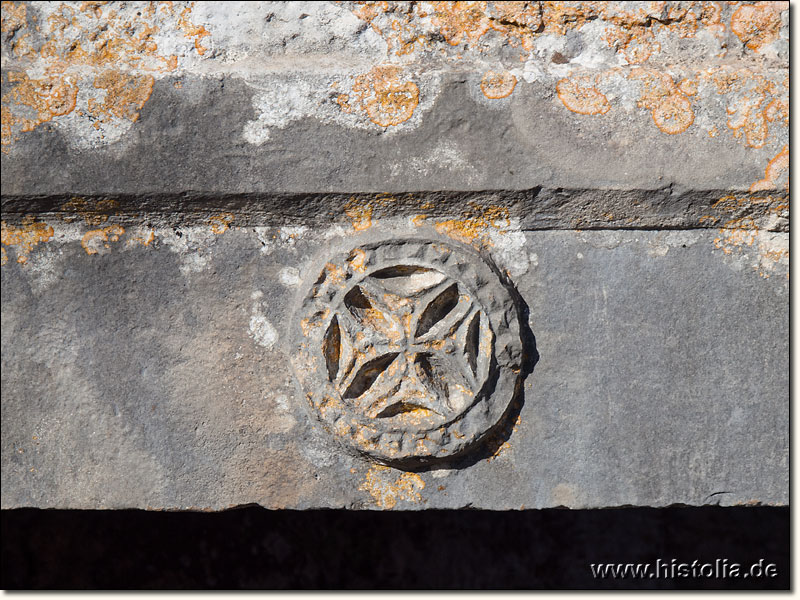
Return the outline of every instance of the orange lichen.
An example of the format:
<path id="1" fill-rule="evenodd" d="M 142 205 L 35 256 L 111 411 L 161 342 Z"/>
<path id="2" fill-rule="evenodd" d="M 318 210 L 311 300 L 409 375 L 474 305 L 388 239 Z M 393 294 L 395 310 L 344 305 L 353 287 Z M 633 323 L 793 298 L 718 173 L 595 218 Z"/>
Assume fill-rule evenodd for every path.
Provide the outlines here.
<path id="1" fill-rule="evenodd" d="M 683 93 L 673 93 L 662 100 L 652 111 L 652 117 L 657 126 L 661 131 L 672 135 L 684 132 L 694 122 L 694 116 L 689 99 Z"/>
<path id="2" fill-rule="evenodd" d="M 638 104 L 640 107 L 650 110 L 654 122 L 661 132 L 673 135 L 685 132 L 694 121 L 694 114 L 691 103 L 687 95 L 682 92 L 669 75 L 651 69 L 637 68 L 630 72 L 629 76 L 642 82 L 643 88 Z"/>
<path id="3" fill-rule="evenodd" d="M 398 66 L 384 65 L 375 67 L 367 73 L 357 77 L 352 88 L 352 95 L 340 95 L 338 101 L 343 110 L 350 112 L 354 108 L 353 104 L 365 111 L 372 122 L 383 127 L 395 126 L 411 118 L 419 100 L 419 89 L 413 81 L 401 79 L 402 70 Z"/>
<path id="4" fill-rule="evenodd" d="M 777 189 L 779 186 L 779 182 L 784 173 L 786 174 L 786 180 L 784 188 L 789 191 L 789 148 L 786 144 L 781 151 L 769 161 L 765 171 L 764 178 L 752 184 L 749 191 L 753 192 L 767 190 Z"/>
<path id="5" fill-rule="evenodd" d="M 211 216 L 208 221 L 211 226 L 211 231 L 215 234 L 219 235 L 225 232 L 229 229 L 230 223 L 232 223 L 235 217 L 232 213 L 221 213 L 218 215 Z"/>
<path id="6" fill-rule="evenodd" d="M 113 224 L 108 226 L 86 232 L 81 241 L 81 245 L 88 255 L 98 254 L 101 248 L 110 249 L 109 242 L 116 242 L 125 233 L 125 229 L 121 226 L 117 224 Z"/>
<path id="7" fill-rule="evenodd" d="M 580 28 L 589 21 L 596 18 L 601 14 L 603 2 L 570 2 L 546 1 L 542 3 L 542 21 L 544 28 L 544 33 L 564 35 L 568 30 Z"/>
<path id="8" fill-rule="evenodd" d="M 491 32 L 496 32 L 512 47 L 520 46 L 526 51 L 531 51 L 536 33 L 542 29 L 542 10 L 539 2 L 517 1 L 488 3 L 484 1 L 470 2 L 436 2 L 428 6 L 416 2 L 405 5 L 391 4 L 384 2 L 356 2 L 357 7 L 352 10 L 354 15 L 368 23 L 372 29 L 386 41 L 390 53 L 400 56 L 409 54 L 418 48 L 430 49 L 436 39 L 441 38 L 450 46 L 457 46 L 462 50 L 482 49 L 479 43 L 483 37 Z M 454 58 L 459 59 L 464 56 L 459 52 Z"/>
<path id="9" fill-rule="evenodd" d="M 556 85 L 556 91 L 559 98 L 566 108 L 573 112 L 584 115 L 597 115 L 607 113 L 611 107 L 606 96 L 594 87 L 595 83 L 594 78 L 582 77 L 560 79 Z"/>
<path id="10" fill-rule="evenodd" d="M 504 98 L 510 95 L 513 91 L 517 83 L 517 78 L 511 73 L 507 71 L 496 72 L 494 71 L 487 71 L 483 77 L 480 86 L 483 93 L 487 98 L 494 99 Z"/>
<path id="11" fill-rule="evenodd" d="M 129 237 L 125 245 L 132 245 L 139 244 L 143 246 L 149 246 L 155 239 L 155 233 L 153 230 L 149 230 L 147 233 L 141 232 L 139 234 Z"/>
<path id="12" fill-rule="evenodd" d="M 109 199 L 91 200 L 78 196 L 72 198 L 61 206 L 62 215 L 61 218 L 66 222 L 73 222 L 79 218 L 83 218 L 86 224 L 91 227 L 97 227 L 107 221 L 119 204 L 115 199 Z"/>
<path id="13" fill-rule="evenodd" d="M 518 40 L 526 51 L 532 51 L 535 33 L 542 27 L 543 20 L 541 2 L 516 1 L 508 1 L 504 2 L 493 2 L 489 15 L 492 29 L 507 37 L 512 46 Z"/>
<path id="14" fill-rule="evenodd" d="M 8 82 L 16 85 L 2 97 L 2 144 L 9 144 L 13 139 L 13 127 L 19 125 L 19 132 L 32 131 L 35 127 L 56 117 L 68 114 L 75 109 L 78 90 L 77 86 L 70 84 L 68 78 L 55 76 L 38 79 L 30 79 L 27 74 L 19 72 L 8 72 Z M 9 102 L 17 105 L 17 114 L 13 113 L 8 106 Z"/>
<path id="15" fill-rule="evenodd" d="M 638 26 L 625 22 L 622 26 L 611 23 L 607 28 L 602 37 L 610 47 L 621 50 L 629 64 L 637 64 L 647 61 L 653 53 L 658 52 L 662 46 L 654 38 L 653 29 L 637 23 Z"/>
<path id="16" fill-rule="evenodd" d="M 123 118 L 135 123 L 139 116 L 139 112 L 149 98 L 153 90 L 154 80 L 152 75 L 135 76 L 109 70 L 98 75 L 94 81 L 94 87 L 106 91 L 102 103 L 98 102 L 93 98 L 88 99 L 88 112 L 103 121 L 110 117 Z"/>
<path id="17" fill-rule="evenodd" d="M 490 228 L 502 231 L 510 225 L 509 215 L 507 207 L 497 206 L 484 207 L 471 203 L 461 219 L 451 219 L 438 222 L 434 226 L 437 231 L 454 239 L 467 243 L 473 243 L 479 240 L 482 245 L 491 245 L 487 233 Z"/>
<path id="18" fill-rule="evenodd" d="M 432 21 L 440 33 L 449 44 L 455 46 L 465 41 L 471 43 L 477 42 L 492 26 L 486 10 L 487 2 L 456 1 L 454 2 L 437 2 L 433 4 L 434 14 Z"/>
<path id="19" fill-rule="evenodd" d="M 759 197 L 747 196 L 749 197 L 739 197 L 732 195 L 728 195 L 721 198 L 712 204 L 711 208 L 720 213 L 727 213 L 730 215 L 741 215 L 757 207 L 760 213 L 767 217 L 777 216 L 783 218 L 788 218 L 789 205 L 788 198 L 781 196 L 774 196 L 770 195 Z M 707 220 L 713 220 L 715 223 L 719 218 L 708 215 L 701 218 L 700 222 Z M 737 217 L 730 220 L 737 221 Z M 724 227 L 731 228 L 729 225 Z"/>
<path id="20" fill-rule="evenodd" d="M 27 216 L 23 218 L 19 227 L 8 224 L 2 220 L 1 227 L 0 240 L 3 245 L 16 247 L 17 257 L 17 262 L 23 264 L 27 262 L 29 254 L 36 245 L 46 242 L 54 236 L 54 231 L 52 227 L 43 222 L 39 222 L 35 221 L 35 217 Z M 7 262 L 7 255 L 5 255 L 5 259 L 3 263 Z"/>
<path id="21" fill-rule="evenodd" d="M 27 14 L 26 5 L 23 3 L 16 4 L 10 1 L 2 1 L 2 16 L 0 19 L 0 30 L 4 33 L 12 34 L 23 27 L 27 24 Z"/>
<path id="22" fill-rule="evenodd" d="M 789 2 L 774 2 L 762 2 L 740 6 L 731 17 L 731 29 L 744 44 L 751 50 L 758 51 L 764 46 L 776 40 L 779 36 L 781 25 L 781 11 L 789 9 Z"/>
<path id="23" fill-rule="evenodd" d="M 187 38 L 193 39 L 195 48 L 199 56 L 204 55 L 207 49 L 200 44 L 200 40 L 204 37 L 211 35 L 209 31 L 205 29 L 205 27 L 196 25 L 189 21 L 188 16 L 195 4 L 193 3 L 183 10 L 178 21 L 179 26 Z"/>
<path id="24" fill-rule="evenodd" d="M 789 257 L 788 240 L 780 237 L 780 234 L 761 230 L 764 219 L 756 220 L 752 216 L 747 215 L 729 219 L 720 227 L 718 236 L 714 240 L 715 247 L 727 255 L 738 253 L 755 245 L 757 252 L 753 257 L 753 267 L 761 277 L 768 278 L 778 264 L 788 266 Z M 755 205 L 765 205 L 764 213 L 770 223 L 773 217 L 788 218 L 789 205 L 787 199 L 781 196 L 745 197 L 725 196 L 713 204 L 711 208 L 728 213 L 737 214 L 743 209 L 749 209 Z"/>
<path id="25" fill-rule="evenodd" d="M 354 271 L 362 273 L 366 271 L 365 258 L 366 260 L 366 254 L 364 250 L 358 248 L 353 250 L 348 258 L 348 262 L 350 266 Z"/>
<path id="26" fill-rule="evenodd" d="M 415 227 L 419 227 L 423 225 L 426 220 L 427 220 L 428 216 L 424 214 L 419 214 L 411 218 L 411 222 Z"/>
<path id="27" fill-rule="evenodd" d="M 352 199 L 344 206 L 344 212 L 351 221 L 355 231 L 363 231 L 372 226 L 372 217 L 373 209 L 369 204 L 363 205 Z"/>
<path id="28" fill-rule="evenodd" d="M 392 480 L 393 470 L 387 466 L 375 465 L 368 470 L 364 481 L 358 489 L 368 492 L 381 509 L 392 510 L 400 500 L 417 503 L 421 501 L 420 491 L 425 488 L 425 482 L 418 474 L 409 472 L 402 473 Z"/>
<path id="29" fill-rule="evenodd" d="M 188 19 L 191 6 L 177 16 L 170 3 L 148 4 L 141 11 L 119 3 L 53 4 L 48 18 L 37 23 L 35 13 L 30 20 L 24 5 L 2 2 L 3 31 L 12 37 L 12 51 L 15 55 L 38 59 L 35 77 L 11 72 L 8 79 L 12 87 L 2 98 L 2 145 L 7 146 L 20 133 L 27 132 L 52 119 L 69 114 L 76 108 L 79 85 L 85 80 L 92 81 L 85 107 L 77 115 L 94 120 L 95 128 L 114 119 L 136 120 L 153 87 L 154 74 L 177 69 L 177 56 L 160 53 L 154 37 L 160 29 L 170 27 L 178 28 L 194 39 L 198 55 L 204 51 L 198 40 L 210 34 L 204 28 L 193 25 Z M 92 87 L 102 93 L 91 93 Z"/>
<path id="30" fill-rule="evenodd" d="M 683 79 L 678 85 L 679 91 L 687 96 L 692 96 L 696 94 L 698 90 L 696 81 L 689 79 Z"/>
<path id="31" fill-rule="evenodd" d="M 764 75 L 746 68 L 736 69 L 723 67 L 700 75 L 705 79 L 710 81 L 716 88 L 719 94 L 732 94 L 733 100 L 725 107 L 729 116 L 727 124 L 737 139 L 743 139 L 746 146 L 754 148 L 763 147 L 767 142 L 770 123 L 780 120 L 788 126 L 788 79 L 783 85 L 770 80 Z"/>

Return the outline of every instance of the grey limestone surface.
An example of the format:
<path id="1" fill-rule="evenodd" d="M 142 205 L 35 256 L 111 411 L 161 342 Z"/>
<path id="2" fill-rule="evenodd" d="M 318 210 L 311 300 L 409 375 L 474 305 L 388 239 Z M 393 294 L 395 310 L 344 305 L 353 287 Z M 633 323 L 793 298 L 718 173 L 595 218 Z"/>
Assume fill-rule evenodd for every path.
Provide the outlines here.
<path id="1" fill-rule="evenodd" d="M 789 7 L 783 2 L 556 3 L 552 2 L 198 2 L 4 2 L 2 8 L 2 445 L 2 507 L 216 509 L 255 503 L 272 508 L 428 509 L 780 504 L 789 502 L 789 149 Z M 300 383 L 293 353 L 304 318 L 299 307 L 326 260 L 361 243 L 420 237 L 482 254 L 516 290 L 526 359 L 521 388 L 498 424 L 464 456 L 410 469 L 382 465 L 354 452 L 322 427 Z"/>
<path id="2" fill-rule="evenodd" d="M 479 450 L 464 463 L 412 473 L 381 467 L 346 452 L 309 413 L 287 357 L 300 278 L 315 255 L 326 256 L 332 243 L 355 243 L 359 237 L 345 231 L 310 232 L 296 241 L 276 230 L 242 229 L 218 235 L 200 250 L 176 249 L 170 240 L 210 235 L 190 230 L 158 231 L 151 247 L 120 245 L 104 256 L 87 254 L 76 239 L 44 252 L 36 272 L 16 263 L 2 269 L 3 506 L 110 508 L 218 509 L 255 502 L 271 508 L 457 508 L 513 509 L 564 506 L 574 508 L 634 505 L 781 503 L 788 502 L 788 282 L 780 267 L 762 277 L 757 254 L 725 255 L 707 231 L 657 232 L 526 232 L 518 241 L 513 280 L 527 306 L 538 359 L 526 382 L 518 419 L 501 447 Z M 368 233 L 370 239 L 409 233 L 397 224 Z"/>

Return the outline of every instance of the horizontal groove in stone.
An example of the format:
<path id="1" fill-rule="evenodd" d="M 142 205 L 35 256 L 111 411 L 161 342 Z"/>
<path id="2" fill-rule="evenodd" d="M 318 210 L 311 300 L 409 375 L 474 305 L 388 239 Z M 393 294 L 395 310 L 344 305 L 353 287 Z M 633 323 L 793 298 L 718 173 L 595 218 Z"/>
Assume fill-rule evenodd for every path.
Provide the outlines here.
<path id="1" fill-rule="evenodd" d="M 356 213 L 372 219 L 423 215 L 430 218 L 483 219 L 501 218 L 514 219 L 522 230 L 617 230 L 702 229 L 724 227 L 728 223 L 745 218 L 757 220 L 776 216 L 762 228 L 773 231 L 788 231 L 788 193 L 782 191 L 770 194 L 725 190 L 679 191 L 671 186 L 652 190 L 571 189 L 538 187 L 526 190 L 428 191 L 382 194 L 371 193 L 219 194 L 188 192 L 177 194 L 119 195 L 10 195 L 2 197 L 2 214 L 5 221 L 15 223 L 30 216 L 63 218 L 67 220 L 87 214 L 101 214 L 119 223 L 157 222 L 168 225 L 189 225 L 207 223 L 209 218 L 222 212 L 233 214 L 236 227 L 290 224 L 320 225 L 352 221 Z"/>

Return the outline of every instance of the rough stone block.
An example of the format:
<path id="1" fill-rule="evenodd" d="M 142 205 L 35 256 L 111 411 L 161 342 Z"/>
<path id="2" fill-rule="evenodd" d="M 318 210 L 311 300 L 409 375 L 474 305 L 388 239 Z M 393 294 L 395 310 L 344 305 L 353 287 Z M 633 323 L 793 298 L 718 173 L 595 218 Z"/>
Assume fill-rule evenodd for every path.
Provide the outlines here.
<path id="1" fill-rule="evenodd" d="M 788 3 L 449 2 L 81 3 L 9 2 L 2 7 L 2 507 L 220 509 L 254 502 L 272 508 L 516 508 L 788 503 L 788 24 Z"/>

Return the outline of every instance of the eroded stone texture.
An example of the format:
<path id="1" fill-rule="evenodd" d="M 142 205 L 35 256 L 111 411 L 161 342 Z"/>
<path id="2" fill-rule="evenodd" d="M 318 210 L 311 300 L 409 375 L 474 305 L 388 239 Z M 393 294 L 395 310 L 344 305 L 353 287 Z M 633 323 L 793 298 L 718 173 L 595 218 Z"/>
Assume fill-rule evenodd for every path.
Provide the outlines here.
<path id="1" fill-rule="evenodd" d="M 465 247 L 434 239 L 394 237 L 381 242 L 356 247 L 311 272 L 310 287 L 294 323 L 296 342 L 294 366 L 315 414 L 330 433 L 343 439 L 354 449 L 382 463 L 411 468 L 454 460 L 474 448 L 480 440 L 485 440 L 507 415 L 512 401 L 516 403 L 535 348 L 523 349 L 521 305 L 505 275 L 491 262 Z"/>
<path id="2" fill-rule="evenodd" d="M 110 3 L 11 3 L 3 7 L 3 186 L 5 195 L 243 193 L 525 189 L 537 188 L 714 190 L 786 192 L 788 170 L 788 5 L 784 3 L 672 2 L 260 3 Z"/>
<path id="3" fill-rule="evenodd" d="M 788 503 L 788 9 L 786 2 L 52 2 L 2 3 L 2 506 L 195 508 L 214 509 L 254 502 L 275 508 L 598 507 L 628 505 Z M 412 373 L 393 381 L 423 403 L 381 402 L 394 396 L 375 392 L 375 409 L 398 421 L 438 399 L 457 414 L 469 393 L 488 399 L 481 381 L 505 368 L 519 391 L 465 441 L 456 460 L 420 448 L 414 465 L 354 439 L 330 433 L 313 392 L 327 385 L 347 400 L 366 399 L 383 371 Z M 387 351 L 348 371 L 347 346 L 379 317 L 364 288 L 373 274 L 355 253 L 411 239 L 455 249 L 462 269 L 487 272 L 475 280 L 433 263 L 386 263 L 384 268 L 422 267 L 454 284 L 425 302 L 413 286 L 381 307 Z M 458 306 L 476 308 L 481 321 L 428 340 L 418 323 L 431 305 L 443 323 Z M 313 298 L 312 290 L 327 263 L 353 277 L 329 298 Z M 446 360 L 467 359 L 466 393 L 453 394 L 457 380 L 432 357 L 440 344 Z M 300 351 L 308 351 L 327 384 L 296 373 Z M 303 320 L 326 311 L 319 333 L 303 337 Z M 509 349 L 507 362 L 481 349 L 487 339 Z M 391 363 L 368 362 L 398 352 Z"/>
<path id="4" fill-rule="evenodd" d="M 720 503 L 788 502 L 788 327 L 787 233 L 756 232 L 753 242 L 714 231 L 636 232 L 499 232 L 489 252 L 511 276 L 527 306 L 537 359 L 520 402 L 493 438 L 461 461 L 415 472 L 395 469 L 353 455 L 323 428 L 312 413 L 291 366 L 295 308 L 307 292 L 301 280 L 315 262 L 359 244 L 399 235 L 436 237 L 435 226 L 406 222 L 375 224 L 359 241 L 351 227 L 308 232 L 290 228 L 230 228 L 220 235 L 207 227 L 129 231 L 90 254 L 81 246 L 86 224 L 54 224 L 60 240 L 37 245 L 24 265 L 13 261 L 2 268 L 3 506 L 219 508 L 254 502 L 270 507 L 434 508 L 468 506 L 499 509 L 555 506 L 584 507 Z"/>

